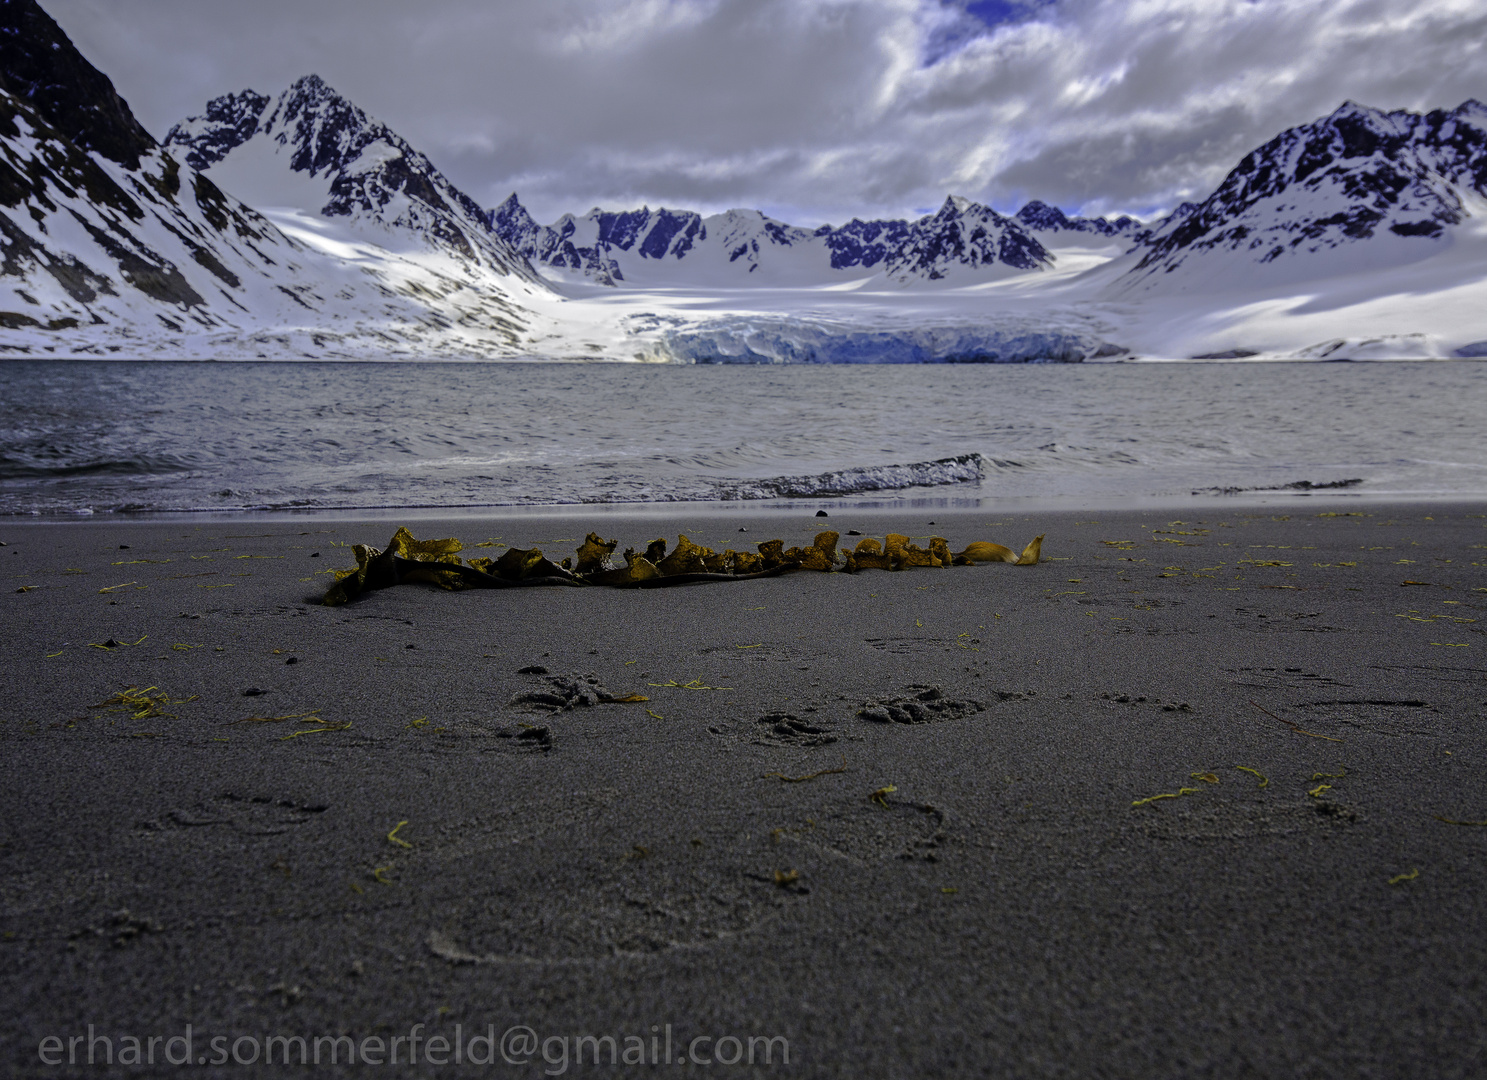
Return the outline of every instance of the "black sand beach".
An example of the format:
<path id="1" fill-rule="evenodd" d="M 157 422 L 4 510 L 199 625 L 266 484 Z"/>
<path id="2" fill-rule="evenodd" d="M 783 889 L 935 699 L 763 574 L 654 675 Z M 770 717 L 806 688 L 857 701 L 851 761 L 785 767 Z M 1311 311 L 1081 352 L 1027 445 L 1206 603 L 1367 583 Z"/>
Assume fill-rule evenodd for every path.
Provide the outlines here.
<path id="1" fill-rule="evenodd" d="M 629 547 L 681 533 L 718 549 L 777 537 L 803 545 L 821 528 L 1022 544 L 1045 533 L 1042 564 L 820 574 L 642 592 L 555 588 L 451 593 L 408 584 L 332 609 L 313 603 L 357 543 L 384 544 L 399 522 L 308 518 L 0 525 L 5 683 L 0 994 L 6 1075 L 172 1075 L 187 1049 L 199 1075 L 644 1075 L 681 1066 L 746 1075 L 901 1077 L 1474 1077 L 1486 1073 L 1487 849 L 1487 521 L 1483 506 L 1297 499 L 1262 506 L 1212 501 L 1178 513 L 808 513 L 409 520 L 418 537 L 450 536 L 570 554 L 591 527 Z M 150 688 L 139 707 L 101 707 L 131 687 Z"/>

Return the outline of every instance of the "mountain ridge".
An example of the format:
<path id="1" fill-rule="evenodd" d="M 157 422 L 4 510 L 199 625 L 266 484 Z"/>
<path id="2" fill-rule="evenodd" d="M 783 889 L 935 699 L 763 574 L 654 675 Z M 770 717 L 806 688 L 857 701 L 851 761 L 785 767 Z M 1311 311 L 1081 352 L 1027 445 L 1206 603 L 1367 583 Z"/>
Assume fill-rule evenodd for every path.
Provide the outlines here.
<path id="1" fill-rule="evenodd" d="M 1251 264 L 1282 264 L 1288 259 L 1354 248 L 1362 242 L 1386 240 L 1401 260 L 1429 255 L 1431 242 L 1440 241 L 1472 214 L 1466 203 L 1474 196 L 1487 197 L 1487 106 L 1471 98 L 1453 110 L 1438 109 L 1422 114 L 1404 110 L 1385 111 L 1347 101 L 1330 115 L 1286 130 L 1245 156 L 1211 195 L 1181 217 L 1154 231 L 1145 243 L 1146 250 L 1129 275 L 1132 279 L 1172 273 L 1189 261 L 1221 253 L 1240 254 Z"/>
<path id="2" fill-rule="evenodd" d="M 514 193 L 492 212 L 493 228 L 535 265 L 577 272 L 601 284 L 615 284 L 662 265 L 707 258 L 714 268 L 731 266 L 738 281 L 763 270 L 768 281 L 776 264 L 787 263 L 786 273 L 829 280 L 834 271 L 860 277 L 878 273 L 896 283 L 935 282 L 979 272 L 1038 271 L 1053 265 L 1049 251 L 1017 220 L 970 200 L 950 195 L 936 212 L 911 221 L 853 219 L 841 227 L 824 225 L 812 230 L 779 222 L 755 210 L 735 209 L 705 217 L 696 211 L 646 207 L 630 211 L 592 210 L 582 217 L 566 213 L 549 226 L 538 225 Z"/>

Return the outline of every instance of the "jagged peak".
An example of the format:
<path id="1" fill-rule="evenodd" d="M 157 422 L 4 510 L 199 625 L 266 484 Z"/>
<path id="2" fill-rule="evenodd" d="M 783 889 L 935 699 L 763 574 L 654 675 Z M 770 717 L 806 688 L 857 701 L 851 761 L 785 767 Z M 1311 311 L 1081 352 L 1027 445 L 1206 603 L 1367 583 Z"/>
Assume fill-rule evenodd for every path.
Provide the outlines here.
<path id="1" fill-rule="evenodd" d="M 1487 121 L 1487 105 L 1475 98 L 1469 98 L 1450 113 L 1452 117 L 1458 119 L 1467 119 L 1477 121 Z"/>
<path id="2" fill-rule="evenodd" d="M 1386 115 L 1383 111 L 1357 102 L 1351 99 L 1345 99 L 1343 103 L 1328 116 L 1328 120 L 1340 119 L 1355 116 L 1370 118 L 1381 118 Z"/>
<path id="3" fill-rule="evenodd" d="M 311 95 L 321 97 L 342 97 L 317 74 L 311 73 L 292 81 L 286 92 L 295 95 Z"/>
<path id="4" fill-rule="evenodd" d="M 1378 135 L 1391 136 L 1407 136 L 1413 122 L 1419 119 L 1418 115 L 1407 110 L 1388 112 L 1347 99 L 1338 109 L 1322 120 L 1322 124 L 1334 129 L 1357 124 Z"/>
<path id="5" fill-rule="evenodd" d="M 1070 220 L 1061 209 L 1039 200 L 1031 200 L 1013 215 L 1018 222 L 1034 228 L 1049 229 L 1067 229 L 1071 224 Z"/>

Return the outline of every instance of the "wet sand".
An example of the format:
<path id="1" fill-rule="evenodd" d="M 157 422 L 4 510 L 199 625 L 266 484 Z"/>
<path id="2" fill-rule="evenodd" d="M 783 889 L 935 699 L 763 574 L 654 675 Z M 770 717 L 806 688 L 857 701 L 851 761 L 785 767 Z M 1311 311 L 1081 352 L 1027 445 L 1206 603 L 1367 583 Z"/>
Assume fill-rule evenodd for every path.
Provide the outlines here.
<path id="1" fill-rule="evenodd" d="M 5 676 L 0 996 L 7 1075 L 86 1075 L 88 1024 L 128 1061 L 128 1035 L 154 1045 L 157 1076 L 189 1023 L 200 1075 L 295 1075 L 299 1068 L 236 1065 L 269 1036 L 351 1036 L 359 1064 L 320 1065 L 316 1075 L 584 1074 L 596 1047 L 610 1075 L 646 1075 L 690 1055 L 745 1075 L 1078 1077 L 1473 1076 L 1486 1069 L 1487 839 L 1487 507 L 1299 499 L 1263 506 L 1209 501 L 1184 512 L 991 515 L 988 511 L 652 517 L 419 519 L 414 534 L 496 542 L 569 555 L 590 526 L 633 547 L 680 532 L 717 549 L 777 537 L 801 545 L 822 528 L 1023 544 L 1046 533 L 1041 565 L 824 574 L 640 592 L 560 588 L 452 593 L 404 585 L 335 609 L 313 603 L 356 542 L 384 545 L 397 523 L 304 519 L 0 525 L 0 658 Z M 362 1064 L 378 1043 L 417 1034 L 418 1066 Z M 99 707 L 131 686 L 156 705 Z"/>

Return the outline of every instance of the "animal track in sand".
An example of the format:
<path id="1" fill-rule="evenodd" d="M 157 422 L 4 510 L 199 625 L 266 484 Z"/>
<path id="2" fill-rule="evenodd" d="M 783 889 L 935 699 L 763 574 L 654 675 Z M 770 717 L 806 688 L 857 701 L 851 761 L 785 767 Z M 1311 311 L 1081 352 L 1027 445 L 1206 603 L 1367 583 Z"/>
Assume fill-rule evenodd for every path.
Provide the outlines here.
<path id="1" fill-rule="evenodd" d="M 942 849 L 952 838 L 953 816 L 944 807 L 900 799 L 889 793 L 876 802 L 865 798 L 851 800 L 815 817 L 812 827 L 783 834 L 781 843 L 797 842 L 863 864 L 892 859 L 938 861 Z"/>
<path id="2" fill-rule="evenodd" d="M 1138 827 L 1152 838 L 1194 841 L 1218 841 L 1289 835 L 1352 824 L 1357 818 L 1357 812 L 1339 803 L 1318 799 L 1302 804 L 1282 804 L 1272 800 L 1251 797 L 1218 801 L 1189 799 L 1143 807 L 1140 812 L 1145 816 Z"/>
<path id="3" fill-rule="evenodd" d="M 1415 665 L 1407 664 L 1395 665 L 1378 664 L 1370 666 L 1375 670 L 1390 673 L 1396 677 L 1400 675 L 1429 679 L 1433 681 L 1480 686 L 1487 675 L 1487 668 L 1467 667 L 1451 667 L 1439 665 Z"/>
<path id="4" fill-rule="evenodd" d="M 1266 612 L 1243 607 L 1234 609 L 1241 620 L 1235 624 L 1249 632 L 1272 633 L 1303 632 L 1326 633 L 1349 632 L 1348 628 L 1309 622 L 1321 616 L 1322 612 Z"/>
<path id="5" fill-rule="evenodd" d="M 1168 712 L 1193 712 L 1192 707 L 1186 702 L 1180 702 L 1164 701 L 1158 697 L 1111 691 L 1106 691 L 1098 694 L 1097 699 L 1116 704 L 1136 706 L 1152 706 Z"/>
<path id="6" fill-rule="evenodd" d="M 822 727 L 811 721 L 805 720 L 792 714 L 777 712 L 763 715 L 756 721 L 753 742 L 764 745 L 779 745 L 806 748 L 813 748 L 834 743 L 839 740 L 833 729 Z"/>
<path id="7" fill-rule="evenodd" d="M 938 686 L 915 684 L 910 686 L 905 694 L 878 698 L 864 702 L 857 715 L 868 721 L 885 724 L 919 724 L 961 719 L 985 710 L 986 704 L 980 701 L 947 698 Z M 1028 695 L 1012 692 L 996 692 L 999 700 L 1022 699 Z"/>
<path id="8" fill-rule="evenodd" d="M 1419 725 L 1430 717 L 1438 715 L 1438 710 L 1422 700 L 1393 700 L 1381 699 L 1327 700 L 1296 703 L 1292 708 L 1308 710 L 1308 716 L 1316 719 L 1312 722 L 1349 727 L 1373 734 L 1392 737 L 1409 736 L 1438 737 L 1448 732 L 1427 729 Z"/>
<path id="9" fill-rule="evenodd" d="M 327 810 L 327 805 L 320 803 L 300 803 L 288 798 L 230 793 L 221 793 L 211 800 L 188 807 L 170 808 L 160 818 L 139 822 L 137 830 L 144 833 L 166 833 L 179 830 L 218 826 L 225 826 L 241 834 L 263 836 L 284 834 L 292 827 L 306 823 Z"/>
<path id="10" fill-rule="evenodd" d="M 960 640 L 937 637 L 886 637 L 865 639 L 866 644 L 873 649 L 896 655 L 906 655 L 948 651 L 961 647 Z M 974 639 L 967 644 L 979 644 L 980 639 Z"/>
<path id="11" fill-rule="evenodd" d="M 544 688 L 520 693 L 513 697 L 510 704 L 553 714 L 576 708 L 590 707 L 601 704 L 621 704 L 642 702 L 648 699 L 642 694 L 612 694 L 592 675 L 557 676 L 543 675 Z"/>
<path id="12" fill-rule="evenodd" d="M 507 853 L 498 869 L 450 894 L 426 940 L 433 954 L 455 964 L 565 964 L 597 962 L 616 957 L 645 957 L 680 949 L 707 948 L 739 936 L 789 911 L 805 894 L 780 887 L 771 876 L 736 865 L 718 865 L 712 848 L 635 846 L 627 853 L 576 851 L 565 845 L 524 845 Z"/>
<path id="13" fill-rule="evenodd" d="M 1273 689 L 1307 689 L 1319 687 L 1350 687 L 1351 684 L 1299 668 L 1245 667 L 1234 669 L 1224 669 L 1226 673 L 1237 677 L 1230 680 L 1234 685 Z"/>

